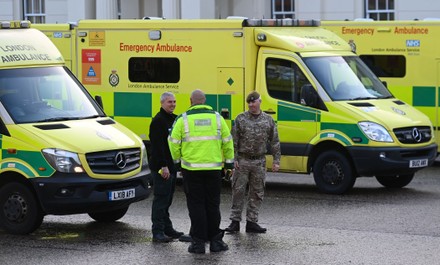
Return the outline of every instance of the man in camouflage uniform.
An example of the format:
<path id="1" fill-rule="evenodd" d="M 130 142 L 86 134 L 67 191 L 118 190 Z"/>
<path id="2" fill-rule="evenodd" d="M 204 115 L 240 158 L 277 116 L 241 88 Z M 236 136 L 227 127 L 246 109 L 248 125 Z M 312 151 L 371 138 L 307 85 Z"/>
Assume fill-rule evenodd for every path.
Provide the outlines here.
<path id="1" fill-rule="evenodd" d="M 264 195 L 266 171 L 266 162 L 265 155 L 267 152 L 267 145 L 271 146 L 270 151 L 273 157 L 272 171 L 278 171 L 281 157 L 280 148 L 280 144 L 276 124 L 272 117 L 262 111 L 260 107 L 261 103 L 260 95 L 256 92 L 252 92 L 247 96 L 248 110 L 238 115 L 234 122 L 232 133 L 234 143 L 235 157 L 235 171 L 232 180 L 232 209 L 230 218 L 233 222 L 224 230 L 231 233 L 239 231 L 246 194 L 247 185 L 249 185 L 246 214 L 246 232 L 253 233 L 265 233 L 267 229 L 262 227 L 257 223 L 258 219 L 259 211 Z"/>

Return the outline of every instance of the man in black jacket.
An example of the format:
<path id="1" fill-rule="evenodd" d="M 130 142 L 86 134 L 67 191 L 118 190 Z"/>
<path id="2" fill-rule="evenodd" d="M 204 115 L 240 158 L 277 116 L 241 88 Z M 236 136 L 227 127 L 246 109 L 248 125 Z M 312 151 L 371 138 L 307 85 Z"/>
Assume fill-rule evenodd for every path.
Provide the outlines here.
<path id="1" fill-rule="evenodd" d="M 149 135 L 151 146 L 150 166 L 153 179 L 153 191 L 154 195 L 151 214 L 152 224 L 153 242 L 169 242 L 176 238 L 178 238 L 184 234 L 175 230 L 170 219 L 169 208 L 171 206 L 176 182 L 176 170 L 170 152 L 167 139 L 176 116 L 173 112 L 176 106 L 176 100 L 174 95 L 169 92 L 165 92 L 160 96 L 161 109 L 151 121 Z"/>

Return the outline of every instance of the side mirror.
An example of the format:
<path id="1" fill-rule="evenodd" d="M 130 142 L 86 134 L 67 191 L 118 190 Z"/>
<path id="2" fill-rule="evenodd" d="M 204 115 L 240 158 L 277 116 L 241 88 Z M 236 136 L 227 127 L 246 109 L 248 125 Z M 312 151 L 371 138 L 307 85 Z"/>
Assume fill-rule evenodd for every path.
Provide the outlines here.
<path id="1" fill-rule="evenodd" d="M 104 110 L 102 98 L 101 96 L 96 95 L 95 98 L 95 100 L 99 106 L 100 106 L 102 110 Z"/>
<path id="2" fill-rule="evenodd" d="M 317 108 L 318 106 L 318 96 L 317 92 L 311 84 L 306 84 L 301 87 L 300 96 L 300 103 L 303 105 L 312 107 Z"/>
<path id="3" fill-rule="evenodd" d="M 230 113 L 228 109 L 226 108 L 222 108 L 221 113 L 221 115 L 225 120 L 230 119 Z"/>

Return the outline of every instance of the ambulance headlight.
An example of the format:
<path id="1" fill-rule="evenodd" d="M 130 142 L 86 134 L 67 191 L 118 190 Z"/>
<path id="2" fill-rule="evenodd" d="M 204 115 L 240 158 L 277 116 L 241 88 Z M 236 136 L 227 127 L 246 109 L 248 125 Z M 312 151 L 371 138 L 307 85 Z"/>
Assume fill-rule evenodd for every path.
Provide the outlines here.
<path id="1" fill-rule="evenodd" d="M 55 169 L 60 172 L 67 173 L 80 173 L 84 172 L 84 170 L 79 159 L 78 154 L 71 152 L 59 149 L 54 149 L 51 148 L 47 149 L 42 150 L 44 156 L 50 165 Z"/>
<path id="2" fill-rule="evenodd" d="M 374 141 L 381 142 L 393 142 L 393 140 L 387 130 L 382 126 L 376 123 L 370 122 L 358 122 L 359 126 L 361 129 L 369 139 Z"/>
<path id="3" fill-rule="evenodd" d="M 142 154 L 142 168 L 149 168 L 148 161 L 148 157 L 146 148 L 144 144 L 143 143 L 141 148 Z"/>

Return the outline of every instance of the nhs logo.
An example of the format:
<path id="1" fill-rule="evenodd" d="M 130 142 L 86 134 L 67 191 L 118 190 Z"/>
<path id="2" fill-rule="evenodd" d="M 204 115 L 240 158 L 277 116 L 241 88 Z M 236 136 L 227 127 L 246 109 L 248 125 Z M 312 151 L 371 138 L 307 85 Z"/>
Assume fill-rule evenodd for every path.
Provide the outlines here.
<path id="1" fill-rule="evenodd" d="M 406 47 L 420 47 L 420 40 L 406 40 Z"/>
<path id="2" fill-rule="evenodd" d="M 62 38 L 63 37 L 63 33 L 61 32 L 54 32 L 53 34 L 54 38 Z"/>

